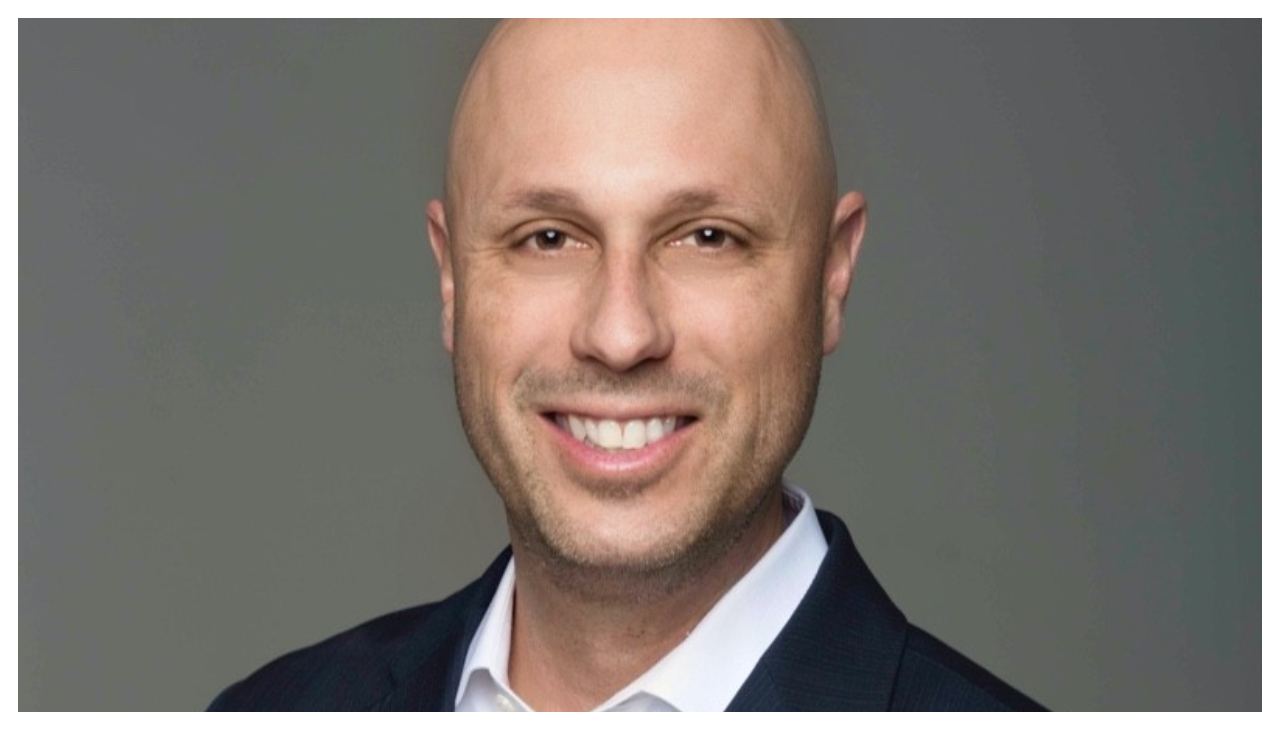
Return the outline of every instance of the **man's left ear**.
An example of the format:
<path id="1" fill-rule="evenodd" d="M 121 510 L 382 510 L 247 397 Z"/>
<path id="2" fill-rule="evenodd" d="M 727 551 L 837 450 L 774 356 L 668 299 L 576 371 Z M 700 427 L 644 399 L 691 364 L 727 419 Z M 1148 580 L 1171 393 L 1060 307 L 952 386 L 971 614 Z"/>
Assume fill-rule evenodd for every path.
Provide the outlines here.
<path id="1" fill-rule="evenodd" d="M 831 354 L 839 342 L 842 332 L 845 302 L 849 293 L 854 269 L 865 229 L 867 215 L 865 198 L 860 192 L 850 192 L 841 197 L 837 204 L 831 227 L 824 270 L 823 317 L 823 354 Z"/>

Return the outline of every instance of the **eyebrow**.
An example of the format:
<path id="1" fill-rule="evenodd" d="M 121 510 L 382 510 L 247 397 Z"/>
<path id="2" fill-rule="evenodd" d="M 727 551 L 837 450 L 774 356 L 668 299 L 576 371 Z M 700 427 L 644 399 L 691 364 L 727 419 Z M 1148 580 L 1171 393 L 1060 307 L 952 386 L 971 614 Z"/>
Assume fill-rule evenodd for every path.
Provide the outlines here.
<path id="1" fill-rule="evenodd" d="M 718 206 L 726 202 L 723 196 L 714 190 L 703 188 L 687 188 L 674 191 L 667 196 L 664 201 L 664 209 L 675 212 L 694 212 Z"/>
<path id="2" fill-rule="evenodd" d="M 503 207 L 509 209 L 530 209 L 549 212 L 560 212 L 580 210 L 583 206 L 581 197 L 572 191 L 564 188 L 554 188 L 536 187 L 519 190 L 510 195 L 504 200 Z"/>
<path id="3" fill-rule="evenodd" d="M 582 197 L 570 189 L 558 187 L 532 187 L 515 191 L 504 200 L 503 207 L 509 209 L 527 209 L 555 213 L 565 213 L 582 211 L 585 206 Z M 663 199 L 661 210 L 667 214 L 696 212 L 728 203 L 725 197 L 713 188 L 689 187 L 672 191 Z M 731 207 L 750 209 L 755 207 L 750 205 L 736 205 Z"/>

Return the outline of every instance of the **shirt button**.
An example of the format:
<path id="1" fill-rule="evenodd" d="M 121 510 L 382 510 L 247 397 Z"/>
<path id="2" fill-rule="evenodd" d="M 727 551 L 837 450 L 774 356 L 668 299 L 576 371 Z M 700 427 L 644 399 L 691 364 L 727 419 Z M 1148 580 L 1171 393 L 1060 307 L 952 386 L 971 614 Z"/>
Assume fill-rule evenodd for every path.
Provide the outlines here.
<path id="1" fill-rule="evenodd" d="M 504 712 L 515 712 L 517 709 L 513 702 L 504 694 L 499 693 L 495 697 L 495 701 L 500 710 Z"/>

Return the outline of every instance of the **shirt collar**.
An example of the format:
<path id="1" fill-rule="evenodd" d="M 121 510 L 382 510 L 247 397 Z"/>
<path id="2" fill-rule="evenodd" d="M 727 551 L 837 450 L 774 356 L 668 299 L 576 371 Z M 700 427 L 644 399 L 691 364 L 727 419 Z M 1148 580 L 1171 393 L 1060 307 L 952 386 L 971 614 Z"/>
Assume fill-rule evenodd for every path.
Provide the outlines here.
<path id="1" fill-rule="evenodd" d="M 725 709 L 802 600 L 825 555 L 827 545 L 808 494 L 791 485 L 784 485 L 784 495 L 795 516 L 771 548 L 712 608 L 683 642 L 638 678 L 601 705 L 597 710 L 642 710 L 721 711 Z M 468 651 L 457 696 L 457 707 L 460 711 L 529 709 L 509 686 L 508 661 L 511 635 L 515 564 L 510 561 Z"/>

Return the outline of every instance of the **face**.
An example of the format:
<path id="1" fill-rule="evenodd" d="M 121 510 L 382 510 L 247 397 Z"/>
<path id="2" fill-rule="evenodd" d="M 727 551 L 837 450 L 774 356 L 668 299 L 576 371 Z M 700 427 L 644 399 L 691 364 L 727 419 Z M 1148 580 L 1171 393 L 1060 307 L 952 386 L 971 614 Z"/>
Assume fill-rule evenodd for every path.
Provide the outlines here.
<path id="1" fill-rule="evenodd" d="M 663 571 L 733 550 L 777 504 L 782 470 L 798 448 L 811 415 L 822 354 L 834 348 L 861 227 L 861 198 L 848 196 L 836 205 L 812 171 L 808 112 L 777 103 L 778 69 L 744 60 L 743 40 L 689 27 L 656 33 L 513 31 L 527 35 L 490 48 L 459 115 L 448 209 L 434 201 L 429 209 L 431 239 L 442 269 L 445 344 L 454 357 L 458 403 L 469 440 L 504 501 L 517 549 L 568 565 L 627 571 Z"/>

